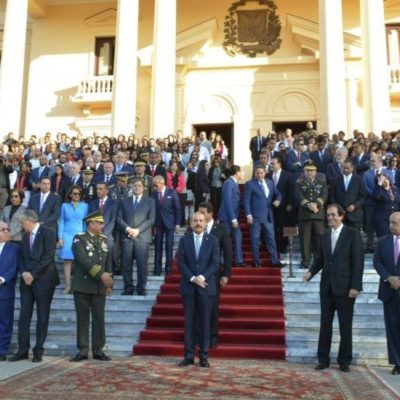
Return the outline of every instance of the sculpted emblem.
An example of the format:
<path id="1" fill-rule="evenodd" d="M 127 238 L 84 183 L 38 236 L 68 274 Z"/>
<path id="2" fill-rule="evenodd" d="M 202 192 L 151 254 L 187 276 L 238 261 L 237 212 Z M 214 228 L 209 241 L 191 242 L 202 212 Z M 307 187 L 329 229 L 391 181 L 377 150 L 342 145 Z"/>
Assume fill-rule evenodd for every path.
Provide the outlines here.
<path id="1" fill-rule="evenodd" d="M 250 57 L 256 57 L 257 54 L 263 54 L 272 55 L 280 46 L 283 39 L 280 39 L 281 25 L 279 17 L 276 13 L 277 8 L 273 1 L 269 0 L 242 0 L 233 3 L 229 10 L 224 22 L 224 39 L 223 46 L 228 55 L 233 56 L 242 53 Z M 251 2 L 253 7 L 248 7 Z"/>

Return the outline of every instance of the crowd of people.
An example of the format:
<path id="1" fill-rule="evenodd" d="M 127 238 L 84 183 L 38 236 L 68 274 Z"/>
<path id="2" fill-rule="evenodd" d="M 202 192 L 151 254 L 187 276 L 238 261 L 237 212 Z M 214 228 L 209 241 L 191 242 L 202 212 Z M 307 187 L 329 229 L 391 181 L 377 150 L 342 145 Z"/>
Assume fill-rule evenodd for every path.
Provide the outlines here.
<path id="1" fill-rule="evenodd" d="M 74 289 L 75 269 L 86 267 L 77 261 L 77 252 L 87 251 L 88 262 L 100 250 L 106 253 L 96 265 L 92 266 L 82 275 L 102 282 L 104 289 L 90 294 L 104 296 L 111 291 L 112 281 L 111 274 L 122 274 L 124 286 L 122 295 L 146 295 L 149 246 L 154 241 L 155 249 L 153 275 L 172 274 L 174 234 L 184 227 L 189 233 L 200 237 L 200 247 L 204 233 L 208 236 L 213 224 L 225 231 L 215 244 L 220 253 L 217 266 L 207 270 L 207 277 L 193 264 L 193 251 L 198 249 L 182 242 L 177 257 L 184 277 L 182 266 L 188 264 L 186 274 L 192 286 L 180 288 L 183 296 L 193 296 L 211 280 L 207 293 L 213 298 L 218 296 L 220 287 L 228 283 L 231 266 L 248 267 L 243 257 L 240 222 L 242 209 L 250 231 L 253 267 L 262 267 L 259 246 L 262 241 L 270 255 L 272 266 L 282 268 L 281 254 L 287 252 L 287 239 L 283 233 L 286 226 L 298 226 L 301 251 L 301 267 L 311 272 L 306 281 L 319 270 L 315 263 L 321 259 L 320 242 L 326 231 L 327 204 L 336 204 L 336 210 L 345 226 L 359 232 L 364 229 L 367 239 L 364 252 L 374 252 L 374 236 L 381 237 L 390 234 L 390 215 L 400 209 L 400 132 L 382 132 L 380 137 L 355 130 L 347 139 L 344 131 L 331 135 L 317 132 L 310 121 L 303 132 L 295 134 L 289 129 L 264 135 L 260 130 L 251 138 L 249 148 L 253 164 L 253 175 L 242 191 L 239 185 L 243 180 L 242 167 L 231 162 L 229 150 L 221 136 L 216 131 L 204 132 L 186 138 L 180 130 L 163 138 L 139 138 L 134 135 L 113 137 L 58 134 L 53 138 L 50 132 L 41 137 L 32 136 L 29 140 L 18 140 L 11 132 L 0 146 L 0 219 L 9 245 L 24 248 L 26 271 L 22 270 L 22 285 L 26 291 L 21 308 L 18 359 L 24 359 L 30 346 L 26 341 L 27 322 L 21 320 L 29 315 L 36 301 L 43 321 L 37 328 L 38 343 L 34 349 L 35 358 L 40 362 L 48 324 L 48 315 L 57 279 L 52 279 L 43 286 L 47 291 L 46 300 L 33 282 L 39 282 L 53 264 L 56 247 L 64 264 L 64 294 L 73 292 L 77 313 L 87 298 L 77 298 L 78 290 Z M 215 320 L 219 302 L 202 299 L 201 328 L 198 333 L 201 346 L 201 364 L 207 365 L 207 347 L 216 345 L 218 335 Z M 186 336 L 185 326 L 185 357 L 183 364 L 191 365 L 195 336 Z M 193 317 L 193 301 L 185 298 L 185 321 Z M 100 359 L 108 358 L 99 349 L 104 340 L 100 337 L 93 352 Z M 39 262 L 42 256 L 46 261 L 35 276 L 29 266 Z M 35 241 L 40 228 L 40 237 L 48 237 L 38 251 Z M 85 344 L 74 361 L 87 358 L 87 344 Z M 5 278 L 0 271 L 0 289 L 14 281 Z M 0 357 L 5 356 L 9 342 L 8 338 L 0 348 Z M 214 264 L 214 241 L 210 241 L 210 263 Z M 91 222 L 93 226 L 88 237 L 79 239 Z M 137 267 L 136 286 L 131 272 L 134 260 Z M 101 239 L 90 240 L 100 234 L 97 224 L 101 224 Z M 162 255 L 165 248 L 165 262 L 162 266 Z"/>

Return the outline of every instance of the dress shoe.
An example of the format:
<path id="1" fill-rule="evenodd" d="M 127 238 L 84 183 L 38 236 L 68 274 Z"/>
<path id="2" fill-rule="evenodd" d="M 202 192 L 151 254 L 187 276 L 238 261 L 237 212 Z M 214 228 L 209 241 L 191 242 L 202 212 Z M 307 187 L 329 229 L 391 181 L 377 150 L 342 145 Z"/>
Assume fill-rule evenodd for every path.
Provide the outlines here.
<path id="1" fill-rule="evenodd" d="M 218 344 L 217 341 L 211 341 L 209 344 L 209 348 L 214 349 L 212 348 L 217 348 Z"/>
<path id="2" fill-rule="evenodd" d="M 7 360 L 7 356 L 4 354 L 0 354 L 0 361 L 6 361 Z"/>
<path id="3" fill-rule="evenodd" d="M 347 365 L 340 365 L 340 367 L 339 367 L 342 372 L 350 372 L 350 367 Z"/>
<path id="4" fill-rule="evenodd" d="M 153 276 L 161 276 L 161 272 L 155 271 L 157 272 L 153 272 Z"/>
<path id="5" fill-rule="evenodd" d="M 110 361 L 111 359 L 112 358 L 108 356 L 104 353 L 101 354 L 92 356 L 94 357 L 93 358 L 93 359 L 103 361 Z"/>
<path id="6" fill-rule="evenodd" d="M 203 368 L 209 368 L 210 366 L 210 365 L 207 359 L 201 359 L 199 363 L 199 366 Z"/>
<path id="7" fill-rule="evenodd" d="M 74 357 L 69 360 L 71 362 L 78 362 L 89 359 L 87 355 L 83 355 L 79 353 Z"/>
<path id="8" fill-rule="evenodd" d="M 240 263 L 236 265 L 239 267 L 244 268 L 250 267 L 246 264 L 244 263 Z"/>
<path id="9" fill-rule="evenodd" d="M 146 290 L 144 289 L 138 289 L 137 292 L 138 295 L 141 296 L 146 296 L 147 294 Z"/>
<path id="10" fill-rule="evenodd" d="M 395 365 L 392 370 L 391 373 L 393 375 L 400 375 L 400 365 Z"/>
<path id="11" fill-rule="evenodd" d="M 254 268 L 261 268 L 261 264 L 259 263 L 255 263 L 251 266 Z"/>
<path id="12" fill-rule="evenodd" d="M 185 367 L 191 365 L 195 364 L 194 363 L 194 359 L 184 359 L 178 363 L 178 366 Z"/>
<path id="13" fill-rule="evenodd" d="M 278 268 L 282 268 L 286 267 L 286 264 L 284 264 L 280 262 L 276 263 L 278 264 L 273 264 L 273 267 Z"/>
<path id="14" fill-rule="evenodd" d="M 22 360 L 25 360 L 29 358 L 27 353 L 21 354 L 18 353 L 8 359 L 8 361 L 14 362 Z"/>
<path id="15" fill-rule="evenodd" d="M 307 269 L 308 271 L 309 267 L 307 265 L 303 264 L 301 264 L 300 267 L 300 269 Z"/>
<path id="16" fill-rule="evenodd" d="M 168 276 L 172 275 L 172 271 L 166 271 L 165 275 Z"/>
<path id="17" fill-rule="evenodd" d="M 329 368 L 329 365 L 320 363 L 318 363 L 315 367 L 314 369 L 317 370 L 323 370 Z"/>
<path id="18" fill-rule="evenodd" d="M 36 355 L 34 355 L 32 361 L 34 363 L 42 362 L 42 355 L 38 354 Z"/>
<path id="19" fill-rule="evenodd" d="M 133 295 L 133 291 L 128 290 L 124 290 L 121 294 L 123 296 L 131 296 Z"/>
<path id="20" fill-rule="evenodd" d="M 372 248 L 366 248 L 365 251 L 366 254 L 370 254 L 374 253 L 374 249 Z"/>

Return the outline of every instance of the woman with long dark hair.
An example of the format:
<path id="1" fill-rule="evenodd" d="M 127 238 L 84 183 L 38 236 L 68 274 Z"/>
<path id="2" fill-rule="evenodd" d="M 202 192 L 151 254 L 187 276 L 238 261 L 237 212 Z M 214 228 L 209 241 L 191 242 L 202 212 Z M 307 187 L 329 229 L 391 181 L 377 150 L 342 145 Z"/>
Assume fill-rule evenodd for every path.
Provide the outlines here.
<path id="1" fill-rule="evenodd" d="M 74 258 L 71 248 L 72 248 L 72 242 L 75 235 L 86 230 L 84 220 L 88 213 L 88 205 L 83 200 L 83 189 L 78 185 L 72 185 L 69 189 L 66 196 L 65 201 L 62 205 L 61 210 L 58 228 L 58 245 L 60 249 L 59 257 L 64 259 L 64 268 L 65 286 L 64 293 L 67 294 L 71 291 L 71 275 L 72 265 Z"/>
<path id="2" fill-rule="evenodd" d="M 184 213 L 185 204 L 186 200 L 186 194 L 185 192 L 186 188 L 186 184 L 185 177 L 181 170 L 179 162 L 177 160 L 173 160 L 170 164 L 170 168 L 166 171 L 166 186 L 171 189 L 174 189 L 177 193 L 180 200 L 181 210 L 181 226 L 184 226 L 185 222 Z"/>
<path id="3" fill-rule="evenodd" d="M 199 162 L 198 169 L 196 175 L 195 199 L 195 209 L 197 212 L 199 204 L 203 202 L 208 200 L 209 193 L 210 191 L 208 175 L 210 166 L 208 160 L 203 160 Z"/>
<path id="4" fill-rule="evenodd" d="M 54 174 L 51 178 L 51 192 L 59 194 L 62 199 L 66 197 L 69 186 L 70 188 L 71 181 L 70 179 L 65 173 L 62 165 L 58 164 L 54 166 Z"/>
<path id="5" fill-rule="evenodd" d="M 20 216 L 22 212 L 27 208 L 22 204 L 24 197 L 24 192 L 18 189 L 13 189 L 10 193 L 10 200 L 11 204 L 4 207 L 3 211 L 1 215 L 1 220 L 7 223 L 9 227 L 10 231 L 10 241 L 17 244 L 21 244 L 23 230 L 20 223 Z"/>

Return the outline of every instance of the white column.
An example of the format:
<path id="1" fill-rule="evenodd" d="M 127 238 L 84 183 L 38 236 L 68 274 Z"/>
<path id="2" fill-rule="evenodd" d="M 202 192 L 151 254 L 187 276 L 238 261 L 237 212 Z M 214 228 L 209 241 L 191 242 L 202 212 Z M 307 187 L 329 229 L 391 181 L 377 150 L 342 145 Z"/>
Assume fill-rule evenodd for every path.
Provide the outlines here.
<path id="1" fill-rule="evenodd" d="M 150 132 L 153 137 L 162 137 L 175 132 L 175 124 L 176 58 L 176 0 L 155 0 L 154 37 L 153 67 L 152 74 L 151 111 Z"/>
<path id="2" fill-rule="evenodd" d="M 341 0 L 319 0 L 320 57 L 320 71 L 321 115 L 322 125 L 317 127 L 319 132 L 327 132 L 331 134 L 336 133 L 340 130 L 346 130 L 347 128 L 345 74 L 343 35 L 342 8 Z"/>
<path id="3" fill-rule="evenodd" d="M 21 113 L 24 73 L 26 42 L 28 7 L 28 0 L 22 0 L 18 1 L 8 0 L 6 7 L 0 74 L 0 137 L 10 132 L 14 132 L 17 138 L 20 134 Z"/>
<path id="4" fill-rule="evenodd" d="M 112 116 L 112 135 L 117 136 L 120 134 L 129 134 L 135 132 L 136 114 L 137 69 L 138 24 L 139 8 L 139 0 L 118 0 L 116 36 L 116 50 L 114 64 L 114 80 L 113 93 Z"/>
<path id="5" fill-rule="evenodd" d="M 360 3 L 362 34 L 363 74 L 363 91 L 364 113 L 365 128 L 366 132 L 372 131 L 377 134 L 384 130 L 389 129 L 390 121 L 389 73 L 388 73 L 386 41 L 384 10 L 384 2 L 381 0 L 361 0 Z"/>

